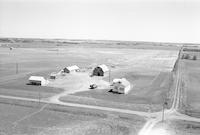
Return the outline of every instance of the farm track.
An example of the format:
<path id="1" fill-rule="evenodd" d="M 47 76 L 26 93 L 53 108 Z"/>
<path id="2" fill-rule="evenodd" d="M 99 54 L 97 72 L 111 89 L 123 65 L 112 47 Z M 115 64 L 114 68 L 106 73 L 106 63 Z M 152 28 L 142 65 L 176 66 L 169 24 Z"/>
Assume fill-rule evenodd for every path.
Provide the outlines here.
<path id="1" fill-rule="evenodd" d="M 79 108 L 92 109 L 105 111 L 114 112 L 124 113 L 128 114 L 132 114 L 140 116 L 148 117 L 149 115 L 149 113 L 145 112 L 136 111 L 121 109 L 116 108 L 104 107 L 97 106 L 91 105 L 86 105 L 82 104 L 72 103 L 57 101 L 58 102 L 53 101 L 53 102 L 49 100 L 42 99 L 39 101 L 38 99 L 34 99 L 28 98 L 18 97 L 10 96 L 0 95 L 0 98 L 11 99 L 20 100 L 22 101 L 37 102 L 48 104 L 60 105 L 65 106 L 77 107 Z"/>
<path id="2" fill-rule="evenodd" d="M 11 124 L 15 125 L 14 126 L 14 129 L 18 124 L 19 123 L 24 120 L 38 113 L 39 113 L 45 109 L 45 107 L 49 104 L 46 104 L 42 106 L 39 110 L 28 115 L 21 118 L 22 119 L 17 120 Z"/>

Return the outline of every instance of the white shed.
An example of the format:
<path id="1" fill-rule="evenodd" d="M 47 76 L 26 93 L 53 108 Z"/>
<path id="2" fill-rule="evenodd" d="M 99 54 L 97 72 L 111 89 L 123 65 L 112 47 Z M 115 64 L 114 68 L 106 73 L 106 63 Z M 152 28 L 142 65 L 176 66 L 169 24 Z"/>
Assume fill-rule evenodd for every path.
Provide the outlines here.
<path id="1" fill-rule="evenodd" d="M 54 72 L 50 74 L 50 79 L 56 79 L 57 77 L 57 73 Z"/>
<path id="2" fill-rule="evenodd" d="M 74 66 L 69 66 L 63 69 L 64 72 L 67 73 L 74 72 L 81 69 L 76 65 L 72 65 Z"/>
<path id="3" fill-rule="evenodd" d="M 123 78 L 119 79 L 114 79 L 111 85 L 111 91 L 114 92 L 123 94 L 127 94 L 131 89 L 131 85 L 129 81 L 127 79 Z"/>
<path id="4" fill-rule="evenodd" d="M 33 85 L 39 85 L 43 86 L 47 84 L 46 83 L 47 81 L 43 78 L 45 77 L 39 76 L 30 76 L 29 79 L 29 83 Z"/>

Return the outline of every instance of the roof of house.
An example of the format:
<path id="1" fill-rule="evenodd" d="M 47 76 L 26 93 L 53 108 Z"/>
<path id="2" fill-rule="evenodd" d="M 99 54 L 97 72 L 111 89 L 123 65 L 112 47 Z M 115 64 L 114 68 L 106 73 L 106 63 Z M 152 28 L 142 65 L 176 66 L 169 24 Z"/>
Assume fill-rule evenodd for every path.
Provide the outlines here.
<path id="1" fill-rule="evenodd" d="M 80 69 L 77 65 L 74 65 L 72 66 L 65 67 L 70 71 Z"/>
<path id="2" fill-rule="evenodd" d="M 113 83 L 117 83 L 121 81 L 122 80 L 118 78 L 114 78 L 116 79 L 113 79 Z"/>
<path id="3" fill-rule="evenodd" d="M 44 77 L 40 76 L 31 76 L 30 75 L 29 80 L 36 81 L 45 81 Z"/>
<path id="4" fill-rule="evenodd" d="M 53 72 L 49 75 L 51 76 L 55 76 L 59 73 Z"/>
<path id="5" fill-rule="evenodd" d="M 97 66 L 100 67 L 103 71 L 104 72 L 110 71 L 109 70 L 109 68 L 104 64 L 99 65 Z"/>
<path id="6" fill-rule="evenodd" d="M 127 79 L 123 78 L 119 79 L 115 79 L 114 78 L 113 83 L 119 83 L 125 86 L 129 86 L 130 84 L 130 83 Z"/>

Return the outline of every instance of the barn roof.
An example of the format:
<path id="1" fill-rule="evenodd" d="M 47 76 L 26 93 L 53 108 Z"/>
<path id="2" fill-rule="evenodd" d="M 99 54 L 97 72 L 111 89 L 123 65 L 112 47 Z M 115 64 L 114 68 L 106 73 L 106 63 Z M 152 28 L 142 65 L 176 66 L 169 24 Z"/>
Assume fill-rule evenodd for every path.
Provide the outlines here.
<path id="1" fill-rule="evenodd" d="M 104 72 L 110 71 L 109 70 L 109 68 L 104 64 L 102 64 L 97 67 L 100 67 L 103 71 Z"/>
<path id="2" fill-rule="evenodd" d="M 66 67 L 69 71 L 76 70 L 80 68 L 76 65 L 72 65 L 74 66 L 70 66 Z"/>
<path id="3" fill-rule="evenodd" d="M 31 76 L 30 75 L 29 80 L 36 81 L 44 81 L 45 80 L 44 77 L 40 76 Z"/>

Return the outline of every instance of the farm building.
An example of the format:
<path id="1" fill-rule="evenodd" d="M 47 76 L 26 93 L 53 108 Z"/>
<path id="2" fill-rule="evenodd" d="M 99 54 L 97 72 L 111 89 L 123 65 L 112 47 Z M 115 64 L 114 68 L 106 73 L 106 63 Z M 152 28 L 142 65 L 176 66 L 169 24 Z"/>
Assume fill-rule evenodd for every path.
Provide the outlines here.
<path id="1" fill-rule="evenodd" d="M 57 75 L 57 73 L 54 73 L 54 72 L 50 74 L 50 79 L 56 79 Z"/>
<path id="2" fill-rule="evenodd" d="M 94 68 L 93 73 L 94 76 L 104 76 L 104 73 L 109 71 L 109 69 L 106 65 L 102 64 L 103 65 L 100 65 Z"/>
<path id="3" fill-rule="evenodd" d="M 77 66 L 75 64 L 74 66 L 70 66 L 66 67 L 63 69 L 64 73 L 76 72 L 77 71 L 81 69 Z"/>
<path id="4" fill-rule="evenodd" d="M 46 79 L 45 81 L 44 77 L 40 76 L 30 76 L 29 79 L 29 83 L 33 85 L 39 85 L 44 86 L 46 83 Z"/>
<path id="5" fill-rule="evenodd" d="M 131 85 L 129 81 L 124 78 L 120 79 L 114 79 L 111 85 L 111 91 L 114 92 L 122 94 L 126 94 L 130 91 L 131 87 Z"/>

